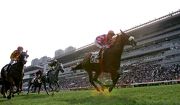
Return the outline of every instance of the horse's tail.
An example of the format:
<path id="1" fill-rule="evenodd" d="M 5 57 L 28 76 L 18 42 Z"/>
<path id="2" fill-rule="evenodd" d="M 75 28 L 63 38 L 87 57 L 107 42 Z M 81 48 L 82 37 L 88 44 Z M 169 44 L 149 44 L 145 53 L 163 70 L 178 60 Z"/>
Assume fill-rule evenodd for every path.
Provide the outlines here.
<path id="1" fill-rule="evenodd" d="M 82 64 L 83 63 L 81 63 L 77 65 L 71 69 L 73 71 L 81 69 L 83 69 Z"/>

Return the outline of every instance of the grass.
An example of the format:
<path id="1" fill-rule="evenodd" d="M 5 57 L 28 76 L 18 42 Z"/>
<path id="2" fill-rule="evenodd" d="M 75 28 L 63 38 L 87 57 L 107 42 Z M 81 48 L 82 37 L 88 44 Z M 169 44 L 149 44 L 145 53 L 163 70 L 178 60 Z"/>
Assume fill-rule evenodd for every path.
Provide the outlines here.
<path id="1" fill-rule="evenodd" d="M 0 95 L 0 105 L 180 105 L 180 85 L 165 85 L 161 86 L 154 86 L 146 87 L 126 88 L 114 89 L 111 94 L 106 91 L 103 93 L 98 93 L 94 90 L 78 91 L 61 91 L 57 93 L 56 92 L 54 96 L 48 96 L 46 93 L 36 94 L 35 93 L 27 95 L 25 93 L 18 96 L 16 96 L 10 100 L 4 99 Z"/>

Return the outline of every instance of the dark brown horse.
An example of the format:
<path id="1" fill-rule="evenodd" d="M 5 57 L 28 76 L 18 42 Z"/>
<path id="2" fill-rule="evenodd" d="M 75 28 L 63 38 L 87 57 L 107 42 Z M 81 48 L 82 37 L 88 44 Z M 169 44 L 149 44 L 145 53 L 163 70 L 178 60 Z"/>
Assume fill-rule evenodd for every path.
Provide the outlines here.
<path id="1" fill-rule="evenodd" d="M 42 75 L 43 73 L 41 71 L 42 74 L 40 74 L 40 75 L 33 78 L 29 80 L 28 89 L 28 93 L 26 94 L 29 94 L 30 87 L 32 91 L 35 92 L 36 92 L 37 87 L 38 89 L 38 94 L 40 94 L 40 92 L 42 85 L 42 79 L 41 81 Z M 46 87 L 45 90 L 47 93 L 48 94 Z"/>
<path id="2" fill-rule="evenodd" d="M 20 55 L 19 60 L 9 68 L 9 70 L 4 69 L 7 68 L 7 65 L 4 66 L 1 71 L 1 75 L 3 80 L 4 85 L 3 83 L 3 92 L 2 90 L 4 97 L 5 95 L 9 89 L 9 91 L 10 91 L 8 96 L 6 97 L 9 99 L 11 99 L 12 95 L 15 93 L 19 93 L 21 91 L 22 87 L 22 82 L 24 74 L 23 71 L 24 65 L 26 64 L 27 60 L 27 58 L 30 56 L 26 53 L 28 52 L 22 52 Z M 13 89 L 14 85 L 16 87 L 16 91 L 14 92 Z"/>
<path id="3" fill-rule="evenodd" d="M 87 54 L 82 62 L 72 69 L 73 70 L 83 69 L 86 70 L 89 76 L 89 80 L 91 84 L 95 87 L 97 91 L 101 91 L 100 90 L 95 83 L 95 82 L 99 84 L 101 87 L 102 91 L 104 91 L 104 86 L 101 81 L 98 80 L 98 78 L 102 72 L 110 73 L 113 84 L 109 86 L 109 91 L 110 93 L 115 86 L 120 76 L 120 72 L 117 71 L 120 69 L 121 56 L 125 45 L 130 45 L 135 46 L 136 44 L 136 43 L 133 36 L 130 36 L 125 33 L 121 31 L 121 34 L 117 34 L 116 37 L 113 38 L 114 40 L 112 47 L 108 49 L 105 49 L 103 54 L 103 58 L 101 63 L 91 63 L 90 60 L 91 53 Z M 93 73 L 94 71 L 94 75 Z"/>

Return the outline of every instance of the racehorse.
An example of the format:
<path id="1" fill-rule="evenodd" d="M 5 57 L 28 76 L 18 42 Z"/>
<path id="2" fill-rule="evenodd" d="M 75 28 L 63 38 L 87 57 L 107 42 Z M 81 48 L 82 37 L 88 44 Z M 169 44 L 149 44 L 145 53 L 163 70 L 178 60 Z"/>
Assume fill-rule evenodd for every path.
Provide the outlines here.
<path id="1" fill-rule="evenodd" d="M 53 93 L 54 95 L 54 90 L 57 91 L 57 87 L 59 90 L 60 87 L 58 82 L 59 78 L 58 77 L 60 70 L 63 74 L 64 70 L 63 65 L 61 63 L 57 62 L 55 65 L 54 69 L 53 70 L 49 70 L 47 73 L 47 75 L 42 77 L 42 82 L 46 85 L 47 82 L 49 85 L 49 87 Z M 52 63 L 49 64 L 50 66 L 55 64 Z"/>
<path id="2" fill-rule="evenodd" d="M 20 94 L 19 93 L 22 89 L 22 82 L 24 74 L 23 71 L 24 65 L 26 64 L 27 60 L 27 58 L 30 56 L 26 53 L 28 52 L 22 52 L 19 57 L 19 60 L 15 63 L 9 67 L 9 70 L 6 70 L 8 65 L 10 64 L 5 65 L 2 69 L 1 72 L 1 76 L 3 80 L 3 89 L 2 91 L 4 98 L 6 93 L 7 94 L 8 89 L 9 91 L 9 96 L 8 94 L 7 99 L 11 99 L 12 95 L 14 95 L 14 93 L 16 93 Z M 14 92 L 13 91 L 13 87 L 15 86 L 17 90 Z"/>
<path id="3" fill-rule="evenodd" d="M 28 88 L 28 92 L 27 95 L 29 92 L 29 88 L 30 90 L 31 84 L 34 88 L 38 87 L 39 88 L 38 93 L 40 92 L 40 89 L 43 83 L 44 87 L 44 88 L 47 94 L 49 95 L 49 93 L 47 91 L 46 87 L 46 83 L 50 84 L 49 85 L 49 88 L 51 88 L 51 91 L 54 91 L 54 87 L 53 89 L 52 84 L 53 86 L 57 86 L 56 89 L 59 88 L 58 77 L 59 72 L 60 70 L 63 74 L 64 70 L 63 65 L 60 63 L 58 61 L 54 69 L 52 70 L 50 70 L 46 73 L 48 74 L 43 75 L 39 78 L 35 78 L 34 81 L 30 80 Z M 48 65 L 52 65 L 55 63 L 51 63 Z"/>
<path id="4" fill-rule="evenodd" d="M 102 82 L 98 80 L 98 78 L 102 72 L 110 73 L 111 78 L 112 82 L 112 84 L 110 86 L 108 91 L 111 92 L 115 86 L 121 74 L 121 72 L 119 72 L 121 59 L 121 56 L 125 45 L 129 45 L 136 46 L 136 41 L 135 41 L 133 36 L 130 36 L 125 33 L 124 32 L 120 30 L 121 32 L 121 34 L 117 34 L 114 38 L 113 36 L 113 44 L 110 48 L 106 49 L 104 49 L 103 57 L 100 58 L 103 58 L 99 60 L 102 62 L 98 63 L 94 63 L 90 62 L 92 53 L 91 52 L 85 55 L 85 56 L 82 62 L 79 63 L 79 64 L 72 68 L 72 70 L 76 70 L 83 69 L 88 73 L 90 83 L 94 86 L 97 91 L 104 91 L 105 86 Z M 95 82 L 101 86 L 101 89 L 99 89 Z"/>
<path id="5" fill-rule="evenodd" d="M 33 89 L 33 92 L 36 92 L 37 87 L 38 89 L 38 93 L 39 95 L 42 84 L 42 82 L 41 78 L 43 77 L 37 77 L 39 78 L 36 77 L 34 78 L 33 78 L 29 80 L 28 88 L 28 92 L 27 95 L 29 93 L 30 87 L 32 91 Z M 47 93 L 48 95 L 47 89 L 46 91 L 46 87 L 45 86 L 45 90 Z"/>

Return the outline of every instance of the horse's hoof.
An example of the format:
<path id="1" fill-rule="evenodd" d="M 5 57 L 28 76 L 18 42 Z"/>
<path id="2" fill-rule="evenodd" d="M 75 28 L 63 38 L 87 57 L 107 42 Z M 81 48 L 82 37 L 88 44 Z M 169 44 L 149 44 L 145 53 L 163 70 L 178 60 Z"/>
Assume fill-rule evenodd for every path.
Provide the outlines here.
<path id="1" fill-rule="evenodd" d="M 102 92 L 98 89 L 95 89 L 99 92 Z"/>
<path id="2" fill-rule="evenodd" d="M 54 92 L 53 91 L 52 96 L 54 96 Z"/>
<path id="3" fill-rule="evenodd" d="M 14 94 L 11 96 L 14 97 Z"/>
<path id="4" fill-rule="evenodd" d="M 104 92 L 106 88 L 105 86 L 102 86 L 101 90 Z"/>
<path id="5" fill-rule="evenodd" d="M 11 96 L 8 96 L 7 99 L 11 99 Z"/>
<path id="6" fill-rule="evenodd" d="M 109 88 L 109 92 L 113 91 L 112 90 L 112 88 Z"/>

